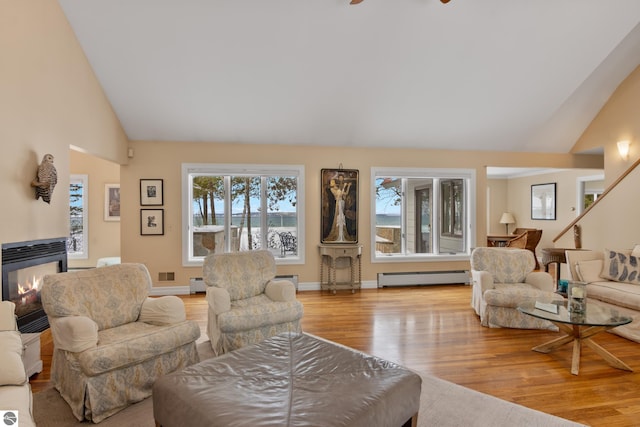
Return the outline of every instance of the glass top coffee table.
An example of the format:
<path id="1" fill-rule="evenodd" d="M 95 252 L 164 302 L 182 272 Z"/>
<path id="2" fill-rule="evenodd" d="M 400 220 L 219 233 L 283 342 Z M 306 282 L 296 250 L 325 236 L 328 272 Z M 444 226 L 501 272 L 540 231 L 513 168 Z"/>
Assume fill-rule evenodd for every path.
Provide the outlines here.
<path id="1" fill-rule="evenodd" d="M 634 372 L 629 366 L 593 341 L 592 337 L 599 333 L 618 326 L 630 323 L 632 318 L 621 315 L 615 310 L 607 308 L 592 302 L 587 303 L 585 313 L 571 313 L 567 310 L 566 303 L 540 305 L 549 309 L 551 305 L 557 305 L 557 313 L 536 307 L 535 302 L 517 307 L 518 311 L 531 316 L 550 321 L 557 326 L 565 335 L 540 345 L 536 346 L 532 350 L 543 353 L 549 353 L 565 344 L 573 342 L 573 351 L 571 371 L 572 375 L 578 375 L 580 361 L 581 345 L 585 344 L 599 355 L 612 366 L 618 369 Z"/>

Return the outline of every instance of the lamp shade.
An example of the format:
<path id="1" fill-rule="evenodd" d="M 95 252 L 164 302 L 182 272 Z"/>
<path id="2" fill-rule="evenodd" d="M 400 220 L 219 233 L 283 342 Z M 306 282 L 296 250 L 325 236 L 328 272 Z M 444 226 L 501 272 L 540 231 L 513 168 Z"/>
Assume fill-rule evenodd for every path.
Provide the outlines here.
<path id="1" fill-rule="evenodd" d="M 502 214 L 500 221 L 501 224 L 513 224 L 515 223 L 515 219 L 513 215 L 514 214 L 508 213 L 510 212 L 506 212 Z"/>
<path id="2" fill-rule="evenodd" d="M 515 219 L 513 215 L 509 212 L 504 212 L 506 213 L 503 213 L 500 219 L 500 224 L 505 224 L 506 230 L 506 234 L 509 234 L 508 227 L 509 229 L 509 224 L 515 224 Z"/>

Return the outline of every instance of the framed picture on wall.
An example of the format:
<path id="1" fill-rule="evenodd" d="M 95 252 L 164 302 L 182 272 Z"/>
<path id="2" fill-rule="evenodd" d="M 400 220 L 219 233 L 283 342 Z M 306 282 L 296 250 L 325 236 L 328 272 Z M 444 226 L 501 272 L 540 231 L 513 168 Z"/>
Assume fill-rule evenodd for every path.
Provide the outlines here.
<path id="1" fill-rule="evenodd" d="M 164 235 L 164 209 L 140 209 L 140 235 Z"/>
<path id="2" fill-rule="evenodd" d="M 163 206 L 163 179 L 140 179 L 140 205 L 145 206 Z"/>
<path id="3" fill-rule="evenodd" d="M 353 244 L 358 242 L 358 170 L 336 169 L 321 169 L 321 243 Z"/>
<path id="4" fill-rule="evenodd" d="M 104 208 L 104 221 L 120 221 L 120 184 L 105 184 L 105 188 L 104 201 L 105 205 Z"/>
<path id="5" fill-rule="evenodd" d="M 547 183 L 545 184 L 541 184 L 531 185 L 531 220 L 556 220 L 556 183 Z"/>

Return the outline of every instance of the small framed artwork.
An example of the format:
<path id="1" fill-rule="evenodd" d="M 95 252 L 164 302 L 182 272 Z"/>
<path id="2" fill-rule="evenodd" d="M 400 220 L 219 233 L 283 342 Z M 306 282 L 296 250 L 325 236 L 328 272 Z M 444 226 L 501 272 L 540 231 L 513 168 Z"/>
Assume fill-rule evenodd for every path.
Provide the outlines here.
<path id="1" fill-rule="evenodd" d="M 321 169 L 321 243 L 353 244 L 358 242 L 358 170 L 334 169 Z"/>
<path id="2" fill-rule="evenodd" d="M 140 179 L 140 205 L 145 206 L 163 206 L 163 179 Z"/>
<path id="3" fill-rule="evenodd" d="M 104 221 L 120 221 L 120 184 L 105 184 L 104 204 Z"/>
<path id="4" fill-rule="evenodd" d="M 140 235 L 164 235 L 164 209 L 140 209 Z"/>
<path id="5" fill-rule="evenodd" d="M 556 220 L 556 183 L 547 183 L 545 184 L 541 184 L 531 185 L 531 220 Z"/>

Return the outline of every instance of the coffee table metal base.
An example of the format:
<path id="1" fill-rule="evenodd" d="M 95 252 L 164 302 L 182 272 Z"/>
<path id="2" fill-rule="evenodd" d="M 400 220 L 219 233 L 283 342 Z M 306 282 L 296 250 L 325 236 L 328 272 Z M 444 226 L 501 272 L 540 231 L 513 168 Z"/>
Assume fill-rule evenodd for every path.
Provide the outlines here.
<path id="1" fill-rule="evenodd" d="M 573 342 L 573 350 L 571 372 L 574 375 L 578 375 L 580 362 L 582 344 L 585 344 L 599 355 L 613 367 L 619 369 L 633 372 L 633 370 L 626 364 L 592 340 L 592 336 L 616 326 L 593 326 L 587 327 L 576 325 L 570 325 L 558 322 L 553 322 L 561 331 L 565 333 L 565 336 L 558 338 L 532 348 L 533 351 L 547 354 L 568 343 Z"/>

